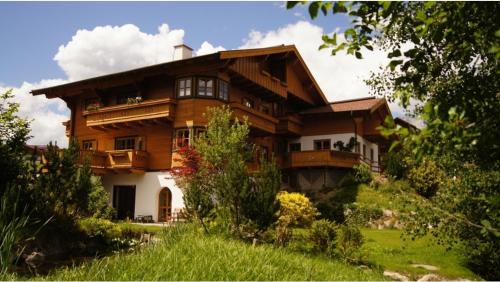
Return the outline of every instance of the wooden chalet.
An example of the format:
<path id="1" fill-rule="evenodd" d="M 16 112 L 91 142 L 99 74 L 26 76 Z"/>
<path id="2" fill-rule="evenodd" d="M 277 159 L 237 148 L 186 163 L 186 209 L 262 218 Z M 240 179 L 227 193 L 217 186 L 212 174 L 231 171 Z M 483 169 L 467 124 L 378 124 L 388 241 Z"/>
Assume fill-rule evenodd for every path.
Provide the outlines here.
<path id="1" fill-rule="evenodd" d="M 310 171 L 335 171 L 348 169 L 362 162 L 369 164 L 375 172 L 380 170 L 379 158 L 384 149 L 384 141 L 376 129 L 390 112 L 385 99 L 367 98 L 329 103 L 294 45 L 254 49 L 225 51 L 207 55 L 192 57 L 190 48 L 184 45 L 175 46 L 175 61 L 87 79 L 48 88 L 33 90 L 31 94 L 64 99 L 71 111 L 71 119 L 65 123 L 67 136 L 79 140 L 83 154 L 91 158 L 93 171 L 102 177 L 103 184 L 110 194 L 120 218 L 151 215 L 155 221 L 164 221 L 173 217 L 183 207 L 182 194 L 169 172 L 175 165 L 176 150 L 190 143 L 193 137 L 203 131 L 207 121 L 203 114 L 208 107 L 229 105 L 237 118 L 247 117 L 251 125 L 251 139 L 266 153 L 275 155 L 286 176 L 285 181 L 300 190 L 304 185 L 314 187 L 326 178 L 311 179 Z M 347 144 L 355 138 L 356 144 L 349 152 L 339 142 Z M 308 181 L 300 180 L 308 177 Z"/>

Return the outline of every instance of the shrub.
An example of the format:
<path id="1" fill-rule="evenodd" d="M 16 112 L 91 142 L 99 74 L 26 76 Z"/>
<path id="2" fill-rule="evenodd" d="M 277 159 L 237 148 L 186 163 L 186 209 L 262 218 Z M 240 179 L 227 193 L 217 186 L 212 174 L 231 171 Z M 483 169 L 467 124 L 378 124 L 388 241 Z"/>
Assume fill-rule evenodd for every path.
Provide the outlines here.
<path id="1" fill-rule="evenodd" d="M 445 176 L 444 172 L 440 169 L 434 161 L 428 159 L 424 159 L 421 164 L 411 169 L 408 174 L 408 179 L 418 194 L 424 197 L 429 198 L 433 197 L 437 192 L 439 188 L 443 183 Z"/>
<path id="2" fill-rule="evenodd" d="M 277 198 L 280 204 L 279 215 L 277 222 L 276 235 L 276 243 L 280 246 L 285 246 L 293 235 L 290 227 L 309 226 L 319 213 L 308 198 L 302 194 L 298 193 L 281 192 L 277 194 Z"/>
<path id="3" fill-rule="evenodd" d="M 87 237 L 94 239 L 102 240 L 109 245 L 113 239 L 122 236 L 122 231 L 119 225 L 115 224 L 108 220 L 104 219 L 95 218 L 91 217 L 92 218 L 88 218 L 80 220 L 78 222 L 79 229 L 85 233 Z"/>
<path id="4" fill-rule="evenodd" d="M 283 223 L 285 222 L 290 226 L 309 226 L 313 221 L 319 214 L 317 210 L 306 196 L 302 194 L 294 192 L 291 193 L 287 192 L 281 192 L 277 194 L 277 198 L 280 204 L 279 216 L 278 221 Z"/>
<path id="5" fill-rule="evenodd" d="M 366 164 L 364 163 L 360 163 L 362 164 L 356 165 L 353 167 L 354 171 L 354 177 L 356 182 L 359 183 L 364 183 L 369 184 L 372 179 L 373 178 L 370 167 Z"/>
<path id="6" fill-rule="evenodd" d="M 403 178 L 414 165 L 414 161 L 409 154 L 403 147 L 398 150 L 390 151 L 383 160 L 384 169 L 384 173 L 391 176 L 395 179 L 399 179 Z"/>
<path id="7" fill-rule="evenodd" d="M 89 215 L 97 218 L 110 219 L 112 218 L 115 212 L 113 208 L 109 203 L 109 194 L 105 190 L 101 183 L 101 179 L 97 177 L 92 177 L 92 190 L 88 196 L 89 200 L 88 203 L 88 207 Z"/>
<path id="8" fill-rule="evenodd" d="M 353 225 L 364 226 L 371 221 L 381 218 L 383 216 L 383 212 L 380 208 L 369 207 L 362 205 L 357 205 L 354 203 L 345 206 L 345 210 L 344 214 L 345 218 L 348 223 Z"/>
<path id="9" fill-rule="evenodd" d="M 357 227 L 349 225 L 343 225 L 338 229 L 337 236 L 336 253 L 346 262 L 352 263 L 359 261 L 359 251 L 364 242 L 364 240 L 360 230 Z"/>
<path id="10" fill-rule="evenodd" d="M 313 244 L 314 248 L 318 251 L 327 253 L 331 252 L 331 251 L 335 241 L 337 233 L 337 225 L 330 221 L 325 219 L 321 219 L 313 222 L 310 229 L 309 234 L 309 239 Z"/>

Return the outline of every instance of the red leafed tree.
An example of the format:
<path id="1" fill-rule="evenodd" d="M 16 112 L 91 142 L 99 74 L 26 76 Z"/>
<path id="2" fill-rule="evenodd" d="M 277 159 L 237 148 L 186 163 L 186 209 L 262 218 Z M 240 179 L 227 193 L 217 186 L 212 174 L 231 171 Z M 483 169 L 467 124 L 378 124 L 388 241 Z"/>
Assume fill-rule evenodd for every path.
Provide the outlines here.
<path id="1" fill-rule="evenodd" d="M 201 163 L 201 155 L 193 147 L 189 146 L 185 146 L 181 148 L 176 152 L 180 155 L 180 158 L 173 159 L 176 161 L 181 163 L 181 166 L 173 170 L 174 175 L 181 178 L 193 176 L 195 174 L 199 171 Z"/>

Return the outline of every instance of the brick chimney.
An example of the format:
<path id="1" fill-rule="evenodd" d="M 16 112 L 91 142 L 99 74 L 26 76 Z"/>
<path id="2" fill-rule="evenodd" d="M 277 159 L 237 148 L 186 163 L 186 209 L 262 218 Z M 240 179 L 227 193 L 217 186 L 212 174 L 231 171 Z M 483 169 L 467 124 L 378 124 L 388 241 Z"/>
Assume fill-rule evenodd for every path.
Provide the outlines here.
<path id="1" fill-rule="evenodd" d="M 173 60 L 180 60 L 187 59 L 192 57 L 192 53 L 193 49 L 188 46 L 184 44 L 182 44 L 174 46 L 174 53 Z"/>

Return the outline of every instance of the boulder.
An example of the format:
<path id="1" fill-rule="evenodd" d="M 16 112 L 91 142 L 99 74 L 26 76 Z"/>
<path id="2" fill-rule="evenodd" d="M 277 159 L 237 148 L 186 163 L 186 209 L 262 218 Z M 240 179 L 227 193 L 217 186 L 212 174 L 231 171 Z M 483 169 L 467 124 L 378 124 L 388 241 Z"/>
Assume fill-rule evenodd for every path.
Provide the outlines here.
<path id="1" fill-rule="evenodd" d="M 25 263 L 29 266 L 33 268 L 37 268 L 41 266 L 45 261 L 45 254 L 41 252 L 34 252 L 25 257 Z"/>
<path id="2" fill-rule="evenodd" d="M 386 217 L 392 217 L 394 213 L 393 212 L 393 211 L 386 209 L 384 209 L 383 212 L 383 216 Z"/>
<path id="3" fill-rule="evenodd" d="M 384 271 L 383 273 L 384 277 L 386 277 L 396 281 L 409 281 L 409 278 L 399 273 L 390 271 Z"/>
<path id="4" fill-rule="evenodd" d="M 443 280 L 440 276 L 433 274 L 427 274 L 423 276 L 419 279 L 416 281 L 439 281 Z"/>
<path id="5" fill-rule="evenodd" d="M 417 268 L 421 268 L 431 271 L 437 271 L 439 268 L 435 266 L 431 265 L 421 264 L 411 264 L 412 267 Z"/>

